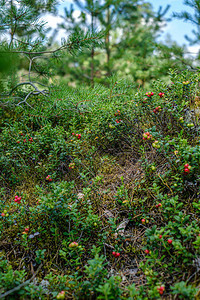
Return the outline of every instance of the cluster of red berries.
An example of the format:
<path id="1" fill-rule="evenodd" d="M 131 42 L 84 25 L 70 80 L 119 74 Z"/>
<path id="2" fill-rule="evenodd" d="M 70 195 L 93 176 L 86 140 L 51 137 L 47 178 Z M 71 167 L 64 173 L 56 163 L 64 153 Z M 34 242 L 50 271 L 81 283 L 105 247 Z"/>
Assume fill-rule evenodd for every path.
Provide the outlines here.
<path id="1" fill-rule="evenodd" d="M 47 181 L 51 182 L 52 180 L 51 176 L 49 174 L 46 178 Z"/>
<path id="2" fill-rule="evenodd" d="M 147 97 L 151 97 L 155 94 L 152 92 L 147 92 L 146 95 Z"/>
<path id="3" fill-rule="evenodd" d="M 118 252 L 113 251 L 112 254 L 115 258 L 119 257 L 120 255 L 120 253 Z"/>
<path id="4" fill-rule="evenodd" d="M 164 93 L 160 92 L 158 94 L 160 97 L 161 99 L 164 95 Z"/>
<path id="5" fill-rule="evenodd" d="M 163 286 L 161 286 L 157 288 L 158 291 L 161 296 L 164 292 L 165 288 L 164 286 Z"/>
<path id="6" fill-rule="evenodd" d="M 188 163 L 184 165 L 184 172 L 185 174 L 189 174 L 190 172 L 191 167 Z"/>
<path id="7" fill-rule="evenodd" d="M 28 139 L 28 140 L 31 144 L 33 142 L 33 138 L 32 137 Z M 27 142 L 27 139 L 24 139 L 23 142 L 26 143 Z M 20 142 L 18 139 L 17 143 L 19 144 Z M 23 133 L 19 134 L 22 135 L 23 135 Z"/>
<path id="8" fill-rule="evenodd" d="M 19 204 L 21 203 L 21 197 L 20 197 L 16 195 L 14 201 L 15 202 Z"/>
<path id="9" fill-rule="evenodd" d="M 119 123 L 123 120 L 119 119 L 121 120 L 116 119 L 116 123 Z"/>
<path id="10" fill-rule="evenodd" d="M 73 162 L 69 164 L 69 169 L 74 169 L 75 167 L 75 163 Z"/>
<path id="11" fill-rule="evenodd" d="M 81 139 L 81 134 L 78 134 L 72 133 L 72 135 L 78 137 L 76 138 Z"/>
<path id="12" fill-rule="evenodd" d="M 65 291 L 61 291 L 56 297 L 56 299 L 65 299 Z"/>
<path id="13" fill-rule="evenodd" d="M 4 210 L 1 214 L 2 217 L 8 217 L 9 215 L 7 211 L 8 210 Z"/>
<path id="14" fill-rule="evenodd" d="M 173 240 L 171 239 L 169 239 L 167 240 L 168 244 L 172 244 Z M 146 249 L 143 251 L 147 254 L 148 254 L 151 252 L 147 249 Z M 159 235 L 158 238 L 161 239 L 162 239 L 162 235 Z"/>
<path id="15" fill-rule="evenodd" d="M 148 132 L 145 132 L 143 135 L 143 140 L 148 140 L 152 139 L 152 135 Z"/>
<path id="16" fill-rule="evenodd" d="M 115 114 L 114 115 L 116 116 L 121 114 L 120 111 L 121 110 L 117 110 Z"/>
<path id="17" fill-rule="evenodd" d="M 161 111 L 162 110 L 161 106 L 159 106 L 154 109 L 153 110 L 154 113 L 157 113 Z"/>
<path id="18" fill-rule="evenodd" d="M 181 82 L 185 85 L 187 85 L 191 83 L 188 81 L 185 81 Z"/>
<path id="19" fill-rule="evenodd" d="M 78 243 L 76 242 L 72 242 L 69 244 L 69 248 L 76 248 L 78 245 Z"/>
<path id="20" fill-rule="evenodd" d="M 156 204 L 156 208 L 162 207 L 162 205 L 163 204 L 160 203 Z"/>
<path id="21" fill-rule="evenodd" d="M 21 233 L 23 234 L 27 234 L 29 232 L 29 228 L 28 227 L 23 230 L 25 231 Z"/>

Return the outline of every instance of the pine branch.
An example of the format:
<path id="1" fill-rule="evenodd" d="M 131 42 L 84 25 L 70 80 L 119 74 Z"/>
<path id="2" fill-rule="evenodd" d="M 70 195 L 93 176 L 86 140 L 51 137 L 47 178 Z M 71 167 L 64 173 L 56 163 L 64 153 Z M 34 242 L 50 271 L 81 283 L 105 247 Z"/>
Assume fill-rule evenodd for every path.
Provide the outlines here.
<path id="1" fill-rule="evenodd" d="M 80 51 L 83 47 L 86 48 L 92 48 L 92 46 L 99 47 L 103 44 L 102 43 L 101 39 L 102 39 L 104 35 L 104 31 L 97 32 L 92 34 L 89 30 L 86 34 L 82 33 L 83 34 L 72 34 L 68 39 L 66 44 L 65 40 L 64 43 L 59 47 L 54 50 L 38 51 L 10 51 L 10 53 L 14 53 L 30 55 L 52 54 L 54 54 L 60 51 L 68 50 L 71 54 L 77 51 L 78 50 Z"/>

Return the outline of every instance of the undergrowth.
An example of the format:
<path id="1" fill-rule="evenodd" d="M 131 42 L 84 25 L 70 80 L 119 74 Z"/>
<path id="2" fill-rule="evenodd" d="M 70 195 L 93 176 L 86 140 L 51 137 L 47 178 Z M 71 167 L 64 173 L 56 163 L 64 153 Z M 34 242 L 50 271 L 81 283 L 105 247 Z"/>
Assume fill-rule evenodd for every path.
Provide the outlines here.
<path id="1" fill-rule="evenodd" d="M 136 90 L 130 83 L 118 82 L 112 79 L 108 88 L 97 86 L 93 89 L 82 87 L 76 90 L 62 86 L 52 88 L 49 98 L 31 98 L 30 106 L 19 106 L 15 108 L 1 107 L 0 140 L 0 242 L 0 298 L 5 299 L 177 299 L 199 299 L 200 293 L 199 271 L 200 267 L 200 210 L 199 171 L 200 167 L 199 112 L 199 75 L 186 72 L 179 74 L 171 70 L 171 81 L 168 85 L 157 80 L 150 91 Z"/>

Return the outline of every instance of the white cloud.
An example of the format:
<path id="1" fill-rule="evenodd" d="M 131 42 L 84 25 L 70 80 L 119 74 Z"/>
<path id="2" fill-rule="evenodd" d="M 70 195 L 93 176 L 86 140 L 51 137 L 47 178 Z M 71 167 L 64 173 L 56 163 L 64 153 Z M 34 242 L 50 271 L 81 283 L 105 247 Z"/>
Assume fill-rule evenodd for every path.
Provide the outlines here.
<path id="1" fill-rule="evenodd" d="M 57 25 L 64 22 L 64 20 L 63 18 L 59 16 L 55 16 L 50 14 L 46 14 L 40 19 L 46 23 L 45 26 L 47 28 L 51 27 L 49 28 L 53 29 L 46 35 L 49 37 L 51 36 L 53 32 L 57 27 Z M 62 38 L 66 38 L 67 32 L 66 34 L 66 30 L 62 29 L 58 29 L 58 32 L 55 40 L 60 43 Z M 79 17 L 81 12 L 78 10 L 76 10 L 73 12 L 73 16 L 76 21 Z"/>
<path id="2" fill-rule="evenodd" d="M 51 27 L 51 31 L 49 33 L 48 31 L 47 37 L 50 37 L 55 29 L 56 29 L 58 24 L 63 22 L 63 20 L 62 18 L 58 16 L 54 16 L 50 14 L 46 14 L 40 19 L 46 23 L 45 26 L 47 28 Z M 55 40 L 60 43 L 62 38 L 65 37 L 66 37 L 66 31 L 63 29 L 59 29 Z"/>
<path id="3" fill-rule="evenodd" d="M 81 11 L 80 10 L 76 10 L 73 12 L 73 16 L 75 19 L 76 21 L 78 19 L 81 13 Z"/>
<path id="4" fill-rule="evenodd" d="M 189 46 L 188 49 L 188 55 L 193 56 L 193 57 L 198 55 L 198 54 L 200 50 L 200 46 L 199 45 L 195 45 L 193 46 Z"/>
<path id="5" fill-rule="evenodd" d="M 58 16 L 54 16 L 50 14 L 47 14 L 43 16 L 42 19 L 43 20 L 46 22 L 47 22 L 46 27 L 50 27 L 54 29 L 56 28 L 58 23 L 62 22 L 62 18 Z"/>

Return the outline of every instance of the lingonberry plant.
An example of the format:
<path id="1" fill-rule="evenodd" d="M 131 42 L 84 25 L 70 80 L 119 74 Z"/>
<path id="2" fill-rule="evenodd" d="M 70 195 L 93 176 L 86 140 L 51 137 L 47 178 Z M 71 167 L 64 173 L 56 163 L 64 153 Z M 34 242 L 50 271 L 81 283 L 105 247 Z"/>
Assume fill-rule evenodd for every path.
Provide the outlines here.
<path id="1" fill-rule="evenodd" d="M 147 93 L 144 89 L 137 89 L 129 82 L 110 80 L 110 87 L 94 86 L 94 90 L 81 87 L 75 89 L 61 86 L 53 88 L 47 101 L 40 95 L 40 107 L 35 104 L 39 101 L 37 96 L 31 100 L 35 112 L 29 106 L 12 108 L 12 116 L 3 115 L 3 121 L 0 125 L 0 239 L 1 247 L 0 270 L 0 293 L 2 297 L 44 299 L 154 299 L 172 297 L 183 299 L 194 299 L 199 297 L 199 267 L 200 231 L 199 214 L 200 210 L 199 193 L 200 152 L 199 137 L 199 107 L 195 100 L 199 95 L 198 85 L 199 74 L 186 72 L 178 73 L 171 71 L 171 85 L 157 80 Z"/>

